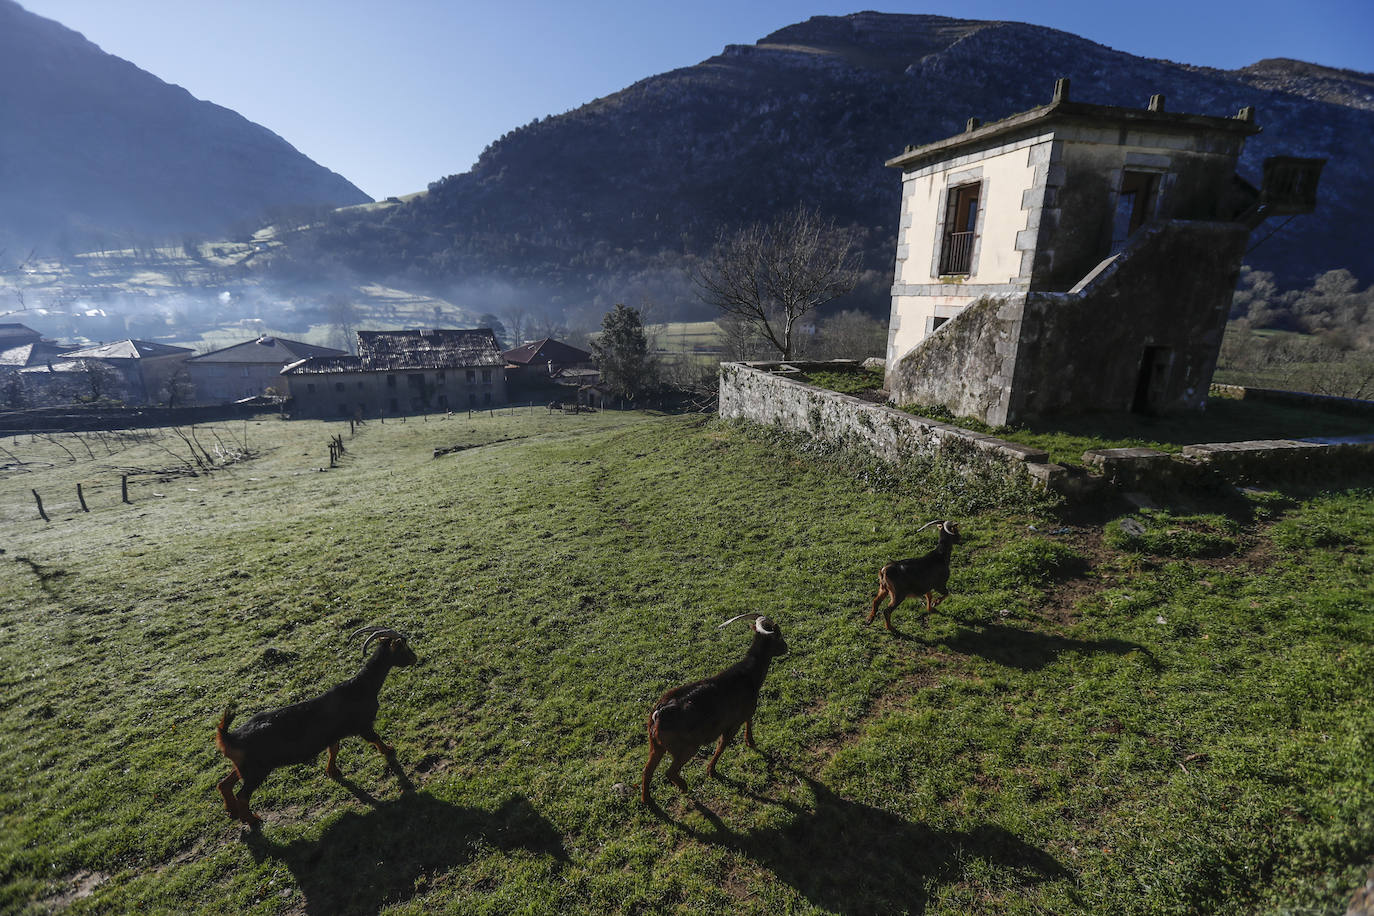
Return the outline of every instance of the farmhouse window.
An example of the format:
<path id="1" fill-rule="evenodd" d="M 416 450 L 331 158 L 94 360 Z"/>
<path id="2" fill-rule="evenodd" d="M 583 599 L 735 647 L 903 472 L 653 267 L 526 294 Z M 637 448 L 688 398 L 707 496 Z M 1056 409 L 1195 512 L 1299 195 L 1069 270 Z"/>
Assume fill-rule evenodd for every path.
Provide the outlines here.
<path id="1" fill-rule="evenodd" d="M 423 373 L 412 373 L 407 375 L 407 383 L 409 388 L 414 389 L 423 389 L 424 385 L 424 377 Z"/>
<path id="2" fill-rule="evenodd" d="M 386 383 L 387 387 L 392 388 L 396 387 L 396 379 L 394 374 L 388 374 L 386 377 Z"/>
<path id="3" fill-rule="evenodd" d="M 947 192 L 945 219 L 939 271 L 940 275 L 970 274 L 976 233 L 981 189 L 981 181 L 950 188 Z"/>
<path id="4" fill-rule="evenodd" d="M 315 393 L 315 383 L 307 383 L 306 387 L 307 393 Z"/>
<path id="5" fill-rule="evenodd" d="M 1124 248 L 1129 237 L 1133 234 L 1153 216 L 1159 181 L 1159 173 L 1138 171 L 1124 171 L 1114 217 L 1110 254 L 1117 254 Z"/>
<path id="6" fill-rule="evenodd" d="M 345 389 L 345 384 L 341 381 L 337 381 L 335 384 L 335 390 L 342 393 Z"/>
<path id="7" fill-rule="evenodd" d="M 492 373 L 490 369 L 483 369 L 482 372 L 482 380 L 484 384 L 490 384 L 492 380 Z"/>
<path id="8" fill-rule="evenodd" d="M 474 383 L 476 378 L 474 370 L 469 369 L 465 371 L 466 382 L 470 384 Z"/>

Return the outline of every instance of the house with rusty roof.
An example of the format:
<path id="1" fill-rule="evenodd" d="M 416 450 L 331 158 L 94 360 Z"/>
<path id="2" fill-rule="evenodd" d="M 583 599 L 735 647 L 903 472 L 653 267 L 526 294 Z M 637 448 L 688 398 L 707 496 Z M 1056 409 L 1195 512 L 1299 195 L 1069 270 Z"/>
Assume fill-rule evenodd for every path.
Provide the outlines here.
<path id="1" fill-rule="evenodd" d="M 358 332 L 358 355 L 308 357 L 287 365 L 280 371 L 291 399 L 290 413 L 293 417 L 330 418 L 369 418 L 450 410 L 483 409 L 507 403 L 505 364 L 495 336 L 489 328 Z"/>
<path id="2" fill-rule="evenodd" d="M 1264 162 L 1263 184 L 1256 188 L 1235 172 L 1245 140 L 1261 131 L 1250 106 L 1229 117 L 1167 111 L 1161 94 L 1142 109 L 1074 102 L 1062 78 L 1050 103 L 986 125 L 970 118 L 965 132 L 922 146 L 911 146 L 886 164 L 902 173 L 902 201 L 886 365 L 888 387 L 893 403 L 935 406 L 997 426 L 1040 416 L 1098 411 L 1133 411 L 1152 414 L 1205 407 L 1234 287 L 1251 232 L 1270 216 L 1312 213 L 1323 160 L 1274 156 Z"/>
<path id="3" fill-rule="evenodd" d="M 269 388 L 283 389 L 280 373 L 285 366 L 310 357 L 346 356 L 345 351 L 272 336 L 261 336 L 254 339 L 190 357 L 185 362 L 195 393 L 195 402 L 203 404 L 226 403 L 264 395 Z"/>

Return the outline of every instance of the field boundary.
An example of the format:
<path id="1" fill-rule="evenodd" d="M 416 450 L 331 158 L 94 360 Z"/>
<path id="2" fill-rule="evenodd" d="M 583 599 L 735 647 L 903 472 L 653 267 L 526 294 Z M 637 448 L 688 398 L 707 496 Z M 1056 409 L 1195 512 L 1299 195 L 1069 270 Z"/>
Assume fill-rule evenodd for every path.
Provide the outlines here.
<path id="1" fill-rule="evenodd" d="M 1248 484 L 1275 478 L 1333 475 L 1369 467 L 1374 458 L 1374 435 L 1366 441 L 1322 441 L 1289 439 L 1202 443 L 1184 447 L 1180 456 L 1148 448 L 1114 448 L 1084 452 L 1085 469 L 1073 469 L 1048 461 L 1048 452 L 812 385 L 798 379 L 808 371 L 848 368 L 859 364 L 851 360 L 723 363 L 720 368 L 720 417 L 771 425 L 857 446 L 893 464 L 919 457 L 942 457 L 1001 468 L 1006 474 L 1068 497 L 1089 497 L 1113 490 L 1154 490 Z M 1303 403 L 1311 407 L 1339 400 L 1343 410 L 1368 409 L 1374 415 L 1374 402 L 1309 395 Z M 1302 393 L 1239 388 L 1232 396 L 1265 398 L 1274 394 L 1298 396 Z"/>

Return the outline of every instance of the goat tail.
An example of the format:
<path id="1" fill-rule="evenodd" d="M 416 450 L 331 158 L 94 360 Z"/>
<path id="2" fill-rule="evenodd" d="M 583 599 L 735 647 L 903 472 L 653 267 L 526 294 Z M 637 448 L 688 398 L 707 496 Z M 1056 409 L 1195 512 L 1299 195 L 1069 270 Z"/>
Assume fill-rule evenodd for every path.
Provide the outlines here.
<path id="1" fill-rule="evenodd" d="M 225 709 L 217 726 L 216 737 L 216 745 L 223 754 L 233 760 L 234 756 L 231 752 L 231 738 L 228 731 L 235 714 L 234 706 L 232 704 Z"/>

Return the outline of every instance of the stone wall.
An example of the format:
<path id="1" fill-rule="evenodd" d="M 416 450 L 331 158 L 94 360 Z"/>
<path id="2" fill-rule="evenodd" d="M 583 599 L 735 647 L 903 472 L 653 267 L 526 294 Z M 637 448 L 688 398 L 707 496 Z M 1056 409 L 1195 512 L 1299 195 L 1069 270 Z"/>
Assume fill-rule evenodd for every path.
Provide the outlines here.
<path id="1" fill-rule="evenodd" d="M 1072 498 L 1092 498 L 1118 491 L 1174 492 L 1181 487 L 1202 487 L 1365 472 L 1374 467 L 1374 441 L 1324 443 L 1299 440 L 1265 440 L 1189 445 L 1178 455 L 1147 448 L 1100 449 L 1084 453 L 1085 470 L 1049 463 L 1046 451 L 921 417 L 797 380 L 807 370 L 855 366 L 851 361 L 793 362 L 722 363 L 720 370 L 720 417 L 771 425 L 861 447 L 893 463 L 917 456 L 940 456 L 986 463 Z M 1368 409 L 1374 416 L 1374 402 L 1360 401 Z"/>
<path id="2" fill-rule="evenodd" d="M 1160 412 L 1201 407 L 1211 380 L 1248 228 L 1237 223 L 1162 221 L 1138 233 L 1121 254 L 1104 262 L 1068 293 L 1035 292 L 983 297 L 943 325 L 890 368 L 887 380 L 895 404 L 943 405 L 956 415 L 976 417 L 995 427 L 1035 417 L 1100 410 L 1131 410 L 1140 396 L 1142 372 L 1147 359 L 1159 361 L 1158 377 L 1149 387 L 1149 408 Z"/>
<path id="3" fill-rule="evenodd" d="M 719 413 L 722 418 L 743 419 L 842 442 L 861 445 L 887 461 L 899 461 L 913 457 L 944 455 L 983 460 L 1005 467 L 1009 473 L 1032 475 L 1031 465 L 1043 465 L 1049 457 L 1045 451 L 904 412 L 801 382 L 794 378 L 806 369 L 836 368 L 834 363 L 797 362 L 785 363 L 722 363 L 720 371 L 720 396 Z"/>

